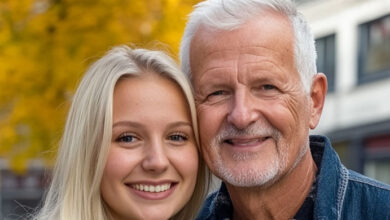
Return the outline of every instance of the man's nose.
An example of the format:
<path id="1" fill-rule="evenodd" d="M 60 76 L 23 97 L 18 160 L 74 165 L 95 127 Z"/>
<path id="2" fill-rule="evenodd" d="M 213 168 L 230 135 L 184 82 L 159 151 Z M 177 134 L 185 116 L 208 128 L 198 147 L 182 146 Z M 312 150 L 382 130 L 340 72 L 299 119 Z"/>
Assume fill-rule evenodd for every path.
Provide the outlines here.
<path id="1" fill-rule="evenodd" d="M 142 167 L 145 171 L 155 173 L 161 173 L 167 170 L 167 169 L 169 165 L 169 160 L 165 151 L 163 141 L 158 140 L 160 141 L 153 141 L 150 145 L 150 146 L 145 149 L 145 156 L 142 162 Z"/>
<path id="2" fill-rule="evenodd" d="M 234 99 L 229 113 L 227 117 L 227 122 L 230 123 L 239 129 L 243 129 L 245 128 L 257 120 L 258 120 L 259 113 L 256 109 L 256 100 L 251 96 L 250 92 L 243 89 L 239 90 L 237 90 L 234 95 Z"/>

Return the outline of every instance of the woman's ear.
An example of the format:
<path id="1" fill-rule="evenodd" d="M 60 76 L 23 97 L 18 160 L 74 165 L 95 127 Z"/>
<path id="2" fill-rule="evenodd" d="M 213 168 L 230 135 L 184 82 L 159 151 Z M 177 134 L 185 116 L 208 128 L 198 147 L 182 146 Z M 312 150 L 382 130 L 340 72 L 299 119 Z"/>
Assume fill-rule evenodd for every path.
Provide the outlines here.
<path id="1" fill-rule="evenodd" d="M 314 129 L 318 124 L 321 116 L 326 94 L 327 92 L 327 80 L 326 76 L 322 73 L 317 73 L 313 78 L 311 87 L 310 96 L 310 119 L 309 124 L 311 129 Z"/>

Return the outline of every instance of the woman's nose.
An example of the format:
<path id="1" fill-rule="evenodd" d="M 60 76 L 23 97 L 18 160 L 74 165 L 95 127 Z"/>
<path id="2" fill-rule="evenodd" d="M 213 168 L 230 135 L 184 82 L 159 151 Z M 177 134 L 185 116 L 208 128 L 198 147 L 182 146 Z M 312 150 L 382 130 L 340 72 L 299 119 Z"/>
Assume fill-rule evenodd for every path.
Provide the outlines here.
<path id="1" fill-rule="evenodd" d="M 145 149 L 145 156 L 142 162 L 142 166 L 145 171 L 156 173 L 161 173 L 167 170 L 167 169 L 169 165 L 169 161 L 164 148 L 164 144 L 160 141 L 156 141 L 153 143 L 151 143 L 151 145 Z"/>

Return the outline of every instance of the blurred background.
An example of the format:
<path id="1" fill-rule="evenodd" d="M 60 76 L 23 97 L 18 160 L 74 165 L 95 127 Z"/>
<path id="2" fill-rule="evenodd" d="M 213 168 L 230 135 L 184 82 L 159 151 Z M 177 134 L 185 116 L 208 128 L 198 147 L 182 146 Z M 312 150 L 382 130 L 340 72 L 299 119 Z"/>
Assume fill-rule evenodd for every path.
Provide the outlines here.
<path id="1" fill-rule="evenodd" d="M 70 101 L 77 84 L 87 67 L 112 47 L 119 44 L 131 44 L 142 47 L 155 48 L 158 41 L 177 59 L 178 50 L 187 15 L 192 10 L 192 6 L 201 0 L 80 0 L 0 0 L 0 219 L 17 219 L 26 212 L 30 212 L 38 205 L 50 178 L 50 170 L 53 165 Z M 296 0 L 300 11 L 305 15 L 312 27 L 318 52 L 318 70 L 326 74 L 329 82 L 329 89 L 324 111 L 320 124 L 313 134 L 324 134 L 330 137 L 344 164 L 349 168 L 390 184 L 390 0 Z"/>

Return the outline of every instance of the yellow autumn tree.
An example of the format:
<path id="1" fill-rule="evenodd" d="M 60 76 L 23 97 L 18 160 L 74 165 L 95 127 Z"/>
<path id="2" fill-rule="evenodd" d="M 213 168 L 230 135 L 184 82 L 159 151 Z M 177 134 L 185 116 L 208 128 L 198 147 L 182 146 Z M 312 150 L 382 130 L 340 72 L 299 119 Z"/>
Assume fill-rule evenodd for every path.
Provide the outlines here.
<path id="1" fill-rule="evenodd" d="M 11 167 L 16 171 L 23 172 L 30 158 L 42 158 L 51 165 L 55 156 L 57 144 L 60 139 L 71 97 L 80 78 L 88 65 L 106 52 L 109 48 L 119 44 L 133 44 L 144 47 L 150 47 L 155 41 L 162 42 L 170 47 L 173 55 L 177 55 L 180 40 L 184 27 L 187 15 L 197 1 L 193 0 L 52 0 L 0 0 L 0 157 L 9 159 Z"/>

